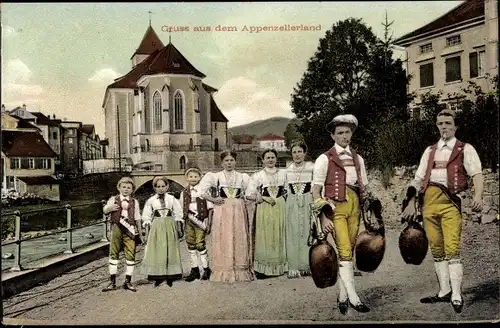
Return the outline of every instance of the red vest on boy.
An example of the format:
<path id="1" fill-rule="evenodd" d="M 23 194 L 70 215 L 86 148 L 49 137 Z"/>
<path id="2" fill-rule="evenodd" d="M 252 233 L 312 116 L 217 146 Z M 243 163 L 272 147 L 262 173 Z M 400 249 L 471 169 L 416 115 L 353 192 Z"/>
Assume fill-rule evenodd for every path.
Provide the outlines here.
<path id="1" fill-rule="evenodd" d="M 346 201 L 346 175 L 345 166 L 351 166 L 351 163 L 344 162 L 340 159 L 334 147 L 333 147 L 324 153 L 328 158 L 328 166 L 325 184 L 324 196 L 340 202 Z M 365 191 L 361 176 L 359 161 L 356 153 L 352 148 L 351 151 L 353 160 L 352 161 L 356 171 L 359 190 L 359 195 L 360 201 L 364 199 L 364 195 Z"/>
<path id="2" fill-rule="evenodd" d="M 121 216 L 122 209 L 120 195 L 115 196 L 115 202 L 119 207 L 118 211 L 111 212 L 110 216 L 111 218 L 111 222 L 117 224 L 119 224 Z M 136 224 L 135 219 L 135 199 L 131 197 L 129 197 L 128 215 L 128 219 L 127 220 L 129 224 L 134 225 Z"/>
<path id="3" fill-rule="evenodd" d="M 455 195 L 467 189 L 468 188 L 467 175 L 463 162 L 464 158 L 464 149 L 465 143 L 457 140 L 448 161 L 446 165 L 447 173 L 447 188 L 451 195 Z M 437 143 L 431 146 L 431 152 L 430 152 L 425 175 L 420 191 L 422 194 L 425 193 L 430 181 L 430 177 L 432 169 L 435 168 L 436 163 L 434 159 L 437 148 Z"/>
<path id="4" fill-rule="evenodd" d="M 198 197 L 196 198 L 197 210 L 198 214 L 201 221 L 208 217 L 208 213 L 207 202 L 205 199 Z M 191 186 L 189 186 L 182 191 L 183 195 L 183 205 L 184 219 L 187 220 L 188 216 L 189 206 L 191 202 Z"/>

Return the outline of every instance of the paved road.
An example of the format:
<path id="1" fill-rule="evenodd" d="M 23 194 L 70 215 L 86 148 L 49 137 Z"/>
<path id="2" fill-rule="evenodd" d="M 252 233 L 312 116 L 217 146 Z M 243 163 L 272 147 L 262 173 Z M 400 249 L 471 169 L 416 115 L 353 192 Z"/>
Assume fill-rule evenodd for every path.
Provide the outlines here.
<path id="1" fill-rule="evenodd" d="M 465 305 L 463 314 L 455 314 L 450 304 L 425 305 L 419 303 L 419 298 L 436 292 L 438 287 L 431 257 L 429 253 L 421 266 L 405 265 L 401 258 L 397 246 L 399 231 L 390 229 L 387 233 L 387 253 L 377 272 L 356 277 L 357 288 L 361 297 L 373 309 L 370 313 L 360 314 L 350 309 L 346 317 L 339 313 L 335 302 L 338 292 L 338 286 L 325 289 L 316 289 L 310 277 L 291 279 L 281 277 L 244 283 L 227 284 L 197 281 L 189 283 L 183 281 L 175 282 L 172 287 L 164 285 L 154 289 L 137 270 L 134 279 L 138 286 L 138 292 L 134 293 L 121 289 L 108 293 L 100 292 L 107 282 L 107 258 L 93 262 L 57 278 L 45 285 L 39 286 L 4 301 L 4 317 L 9 318 L 40 320 L 52 320 L 61 323 L 96 324 L 172 324 L 231 322 L 290 321 L 298 323 L 305 321 L 318 323 L 346 321 L 435 321 L 492 320 L 499 317 L 499 227 L 495 225 L 481 225 L 469 223 L 464 226 L 463 252 L 465 271 L 463 290 Z M 186 247 L 182 244 L 183 265 L 185 270 L 189 269 Z M 119 284 L 123 281 L 123 264 L 121 264 Z M 142 258 L 142 251 L 138 258 Z"/>

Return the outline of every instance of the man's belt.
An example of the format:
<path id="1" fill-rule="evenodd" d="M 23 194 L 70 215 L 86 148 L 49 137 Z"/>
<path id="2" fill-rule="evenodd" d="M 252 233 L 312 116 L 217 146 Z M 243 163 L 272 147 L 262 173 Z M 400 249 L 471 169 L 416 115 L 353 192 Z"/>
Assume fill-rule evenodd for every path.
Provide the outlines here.
<path id="1" fill-rule="evenodd" d="M 442 184 L 434 182 L 429 182 L 429 186 L 434 186 L 439 188 L 449 199 L 455 206 L 459 211 L 461 215 L 462 211 L 461 204 L 461 198 L 456 195 L 452 195 L 449 191 L 447 187 L 446 187 Z"/>
<path id="2" fill-rule="evenodd" d="M 188 210 L 188 214 L 192 214 L 190 215 L 188 215 L 188 219 L 192 222 L 197 226 L 203 230 L 206 230 L 206 223 L 204 222 L 205 218 L 200 217 L 198 214 L 190 210 Z"/>

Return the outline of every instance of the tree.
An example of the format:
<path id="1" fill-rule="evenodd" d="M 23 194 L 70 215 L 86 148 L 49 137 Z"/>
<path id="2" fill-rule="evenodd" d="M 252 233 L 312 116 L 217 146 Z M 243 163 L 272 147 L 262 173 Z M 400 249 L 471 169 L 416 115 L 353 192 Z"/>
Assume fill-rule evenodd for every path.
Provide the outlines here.
<path id="1" fill-rule="evenodd" d="M 290 121 L 287 125 L 284 133 L 285 143 L 286 147 L 290 148 L 291 144 L 294 140 L 300 139 L 304 138 L 303 137 L 298 130 L 299 125 L 300 127 L 301 121 L 296 118 L 294 118 L 290 120 Z"/>
<path id="2" fill-rule="evenodd" d="M 319 42 L 319 46 L 314 56 L 309 60 L 307 69 L 294 91 L 291 102 L 292 110 L 302 122 L 299 131 L 303 135 L 313 157 L 323 152 L 333 144 L 325 125 L 336 115 L 347 112 L 357 116 L 360 126 L 353 139 L 353 145 L 371 162 L 375 161 L 373 145 L 365 141 L 375 139 L 383 121 L 390 119 L 404 120 L 407 115 L 407 106 L 409 99 L 406 93 L 408 78 L 400 60 L 392 60 L 391 39 L 388 32 L 391 23 L 385 22 L 386 33 L 383 41 L 377 38 L 370 27 L 366 26 L 360 19 L 350 18 L 336 23 Z"/>

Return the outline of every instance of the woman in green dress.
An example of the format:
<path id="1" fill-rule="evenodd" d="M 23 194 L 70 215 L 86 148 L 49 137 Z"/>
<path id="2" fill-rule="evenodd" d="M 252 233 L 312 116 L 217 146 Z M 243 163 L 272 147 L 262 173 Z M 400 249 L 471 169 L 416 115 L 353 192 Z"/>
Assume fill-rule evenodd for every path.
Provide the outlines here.
<path id="1" fill-rule="evenodd" d="M 309 233 L 310 219 L 309 206 L 312 202 L 311 185 L 313 177 L 314 163 L 309 161 L 304 161 L 307 151 L 307 147 L 303 141 L 297 141 L 291 144 L 291 150 L 293 161 L 286 170 L 287 191 L 286 208 L 286 243 L 288 267 L 288 278 L 296 278 L 310 274 L 309 257 L 309 247 L 307 244 Z"/>
<path id="2" fill-rule="evenodd" d="M 178 200 L 173 196 L 165 192 L 168 190 L 168 180 L 164 177 L 154 177 L 153 184 L 156 194 L 147 200 L 144 207 L 142 216 L 144 228 L 149 225 L 150 229 L 142 265 L 143 273 L 148 275 L 148 280 L 155 280 L 154 288 L 158 286 L 164 281 L 171 287 L 173 279 L 182 277 L 182 267 L 179 244 L 179 235 L 182 235 L 183 225 L 183 210 Z"/>
<path id="3" fill-rule="evenodd" d="M 266 150 L 262 153 L 263 162 L 265 166 L 262 170 L 254 174 L 250 180 L 249 186 L 246 193 L 248 198 L 257 202 L 255 226 L 255 238 L 254 269 L 257 278 L 263 278 L 267 276 L 279 276 L 288 271 L 286 256 L 285 233 L 285 219 L 286 171 L 275 167 L 277 159 L 277 153 L 274 149 Z"/>

